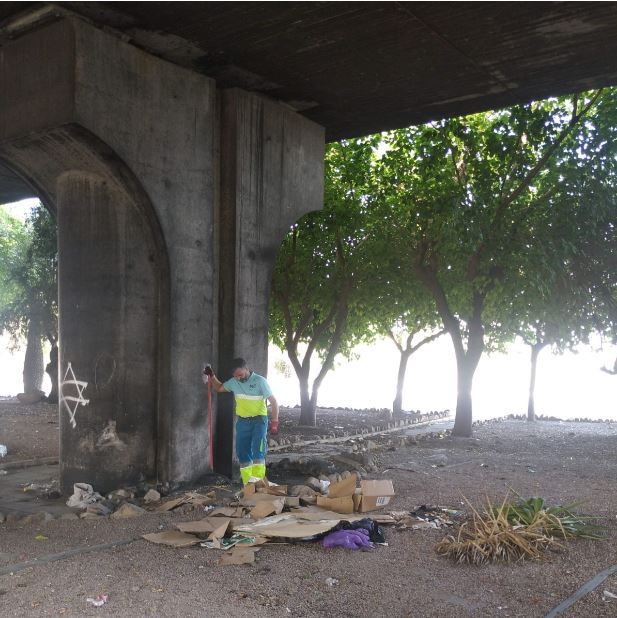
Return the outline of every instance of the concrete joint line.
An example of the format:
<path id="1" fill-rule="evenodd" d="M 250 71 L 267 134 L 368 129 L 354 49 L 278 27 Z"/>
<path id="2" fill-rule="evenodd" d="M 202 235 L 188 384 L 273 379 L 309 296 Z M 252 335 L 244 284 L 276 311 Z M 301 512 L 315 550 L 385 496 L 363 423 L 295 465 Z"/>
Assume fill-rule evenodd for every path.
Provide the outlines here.
<path id="1" fill-rule="evenodd" d="M 24 562 L 11 565 L 0 569 L 0 576 L 11 574 L 39 565 L 61 560 L 75 556 L 98 551 L 102 551 L 120 546 L 127 545 L 137 540 L 141 540 L 141 537 L 135 537 L 130 539 L 109 543 L 71 549 L 60 553 L 48 555 Z"/>
<path id="2" fill-rule="evenodd" d="M 55 465 L 59 463 L 59 459 L 56 455 L 51 457 L 45 457 L 26 460 L 21 460 L 0 464 L 0 470 L 5 470 L 20 469 L 37 466 L 48 465 Z"/>

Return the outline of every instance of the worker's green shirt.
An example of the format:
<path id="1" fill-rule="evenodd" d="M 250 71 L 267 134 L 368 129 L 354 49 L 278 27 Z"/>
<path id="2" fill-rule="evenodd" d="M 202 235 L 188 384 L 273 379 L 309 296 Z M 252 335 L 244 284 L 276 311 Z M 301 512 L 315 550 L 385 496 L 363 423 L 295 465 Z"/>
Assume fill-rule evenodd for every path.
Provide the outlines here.
<path id="1" fill-rule="evenodd" d="M 232 378 L 225 382 L 223 386 L 226 390 L 234 394 L 236 406 L 236 414 L 243 418 L 261 416 L 267 416 L 266 399 L 273 394 L 271 389 L 266 379 L 252 371 L 249 377 L 245 382 Z"/>

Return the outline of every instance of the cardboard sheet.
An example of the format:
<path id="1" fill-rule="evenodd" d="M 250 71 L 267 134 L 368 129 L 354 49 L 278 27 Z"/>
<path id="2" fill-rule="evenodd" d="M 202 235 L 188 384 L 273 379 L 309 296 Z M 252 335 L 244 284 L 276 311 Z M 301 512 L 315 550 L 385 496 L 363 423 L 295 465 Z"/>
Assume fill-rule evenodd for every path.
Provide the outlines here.
<path id="1" fill-rule="evenodd" d="M 166 545 L 179 548 L 183 547 L 187 547 L 198 544 L 201 540 L 197 537 L 180 531 L 163 531 L 165 532 L 153 533 L 143 535 L 143 538 L 153 543 Z"/>
<path id="2" fill-rule="evenodd" d="M 232 519 L 220 517 L 208 517 L 201 520 L 188 522 L 181 522 L 174 525 L 182 532 L 194 534 L 204 534 L 209 533 L 208 540 L 212 540 L 216 538 L 220 538 L 224 537 L 228 530 Z"/>
<path id="3" fill-rule="evenodd" d="M 311 537 L 329 531 L 339 523 L 340 519 L 332 519 L 321 521 L 313 521 L 301 520 L 290 513 L 286 513 L 276 516 L 268 517 L 247 525 L 238 526 L 235 530 L 241 534 L 257 535 L 272 538 L 288 538 L 301 539 Z"/>
<path id="4" fill-rule="evenodd" d="M 282 512 L 285 504 L 285 499 L 281 497 L 274 500 L 258 502 L 254 508 L 249 512 L 252 519 L 258 520 L 273 514 L 278 514 Z"/>
<path id="5" fill-rule="evenodd" d="M 348 478 L 344 479 L 339 482 L 330 484 L 327 496 L 329 498 L 337 498 L 351 496 L 354 494 L 357 483 L 357 476 L 354 472 Z"/>

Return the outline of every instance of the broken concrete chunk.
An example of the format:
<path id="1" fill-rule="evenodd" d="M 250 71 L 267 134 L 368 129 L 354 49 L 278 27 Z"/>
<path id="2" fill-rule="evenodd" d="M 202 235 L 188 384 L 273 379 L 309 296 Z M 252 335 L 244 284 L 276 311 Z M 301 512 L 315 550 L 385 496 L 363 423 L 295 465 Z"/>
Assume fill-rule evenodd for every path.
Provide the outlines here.
<path id="1" fill-rule="evenodd" d="M 161 496 L 159 492 L 153 489 L 151 489 L 145 494 L 144 499 L 145 504 L 150 504 L 155 502 L 159 502 L 161 500 Z"/>
<path id="2" fill-rule="evenodd" d="M 118 510 L 111 514 L 111 518 L 115 519 L 119 519 L 130 518 L 140 516 L 148 512 L 136 505 L 129 503 L 124 503 Z"/>
<path id="3" fill-rule="evenodd" d="M 305 484 L 310 488 L 317 492 L 317 493 L 321 493 L 321 485 L 318 479 L 314 477 L 310 477 L 306 480 Z"/>

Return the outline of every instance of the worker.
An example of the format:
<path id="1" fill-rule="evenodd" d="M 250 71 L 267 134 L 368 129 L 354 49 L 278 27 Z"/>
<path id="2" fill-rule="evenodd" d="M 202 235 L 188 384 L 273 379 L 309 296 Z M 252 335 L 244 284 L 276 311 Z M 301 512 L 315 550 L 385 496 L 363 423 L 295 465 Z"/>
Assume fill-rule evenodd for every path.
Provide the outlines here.
<path id="1" fill-rule="evenodd" d="M 243 484 L 263 479 L 266 471 L 265 461 L 267 448 L 268 414 L 266 404 L 266 399 L 271 405 L 270 434 L 278 434 L 279 424 L 279 413 L 278 404 L 266 379 L 250 370 L 245 359 L 235 358 L 232 362 L 232 378 L 223 383 L 215 375 L 209 364 L 204 371 L 204 383 L 211 379 L 215 390 L 220 393 L 225 392 L 232 392 L 235 398 L 236 428 L 236 453 L 240 466 L 240 473 Z"/>

